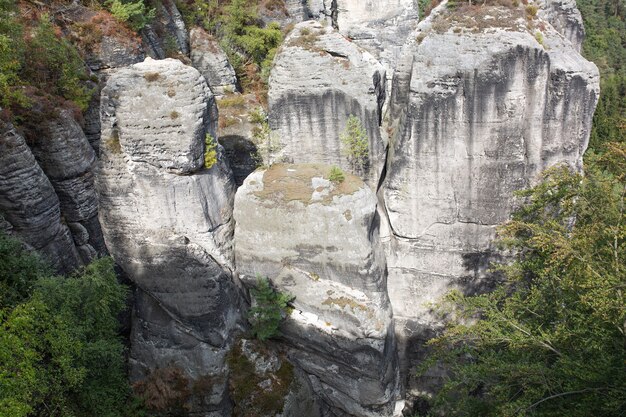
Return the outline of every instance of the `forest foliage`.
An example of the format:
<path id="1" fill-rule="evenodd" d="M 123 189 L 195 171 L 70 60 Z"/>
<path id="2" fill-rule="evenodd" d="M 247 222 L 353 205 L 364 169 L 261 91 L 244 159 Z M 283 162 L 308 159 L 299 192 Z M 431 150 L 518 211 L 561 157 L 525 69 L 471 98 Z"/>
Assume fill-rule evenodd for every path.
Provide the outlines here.
<path id="1" fill-rule="evenodd" d="M 283 40 L 284 35 L 279 24 L 275 22 L 265 23 L 260 14 L 261 1 L 257 0 L 229 0 L 225 1 L 209 0 L 180 0 L 177 4 L 185 18 L 186 24 L 190 27 L 201 26 L 218 39 L 236 73 L 243 88 L 254 90 L 263 95 L 266 89 L 272 63 L 278 48 Z M 264 7 L 270 7 L 270 11 L 283 11 L 285 2 L 280 1 L 273 1 Z"/>
<path id="2" fill-rule="evenodd" d="M 113 269 L 113 261 L 109 258 L 98 259 L 71 277 L 54 276 L 40 258 L 25 249 L 19 241 L 0 233 L 0 417 L 40 416 L 51 417 L 61 416 L 66 417 L 97 416 L 116 417 L 136 415 L 132 402 L 124 362 L 124 346 L 120 337 L 118 315 L 125 308 L 127 289 L 119 283 Z"/>
<path id="3" fill-rule="evenodd" d="M 513 261 L 494 266 L 494 271 L 502 275 L 502 281 L 494 292 L 476 296 L 468 296 L 453 291 L 436 309 L 449 324 L 444 333 L 429 342 L 434 351 L 422 371 L 437 363 L 448 370 L 443 388 L 434 399 L 430 415 L 498 417 L 515 416 L 622 416 L 626 410 L 626 233 L 626 144 L 608 144 L 606 153 L 588 155 L 585 176 L 572 172 L 566 167 L 556 167 L 545 172 L 539 185 L 519 193 L 526 202 L 499 231 L 499 245 L 511 255 Z"/>
<path id="4" fill-rule="evenodd" d="M 594 116 L 590 142 L 590 147 L 601 152 L 602 143 L 615 142 L 622 142 L 626 140 L 626 3 L 621 0 L 577 0 L 577 5 L 583 17 L 586 35 L 583 45 L 583 55 L 598 66 L 601 76 L 601 90 L 600 99 Z"/>
<path id="5" fill-rule="evenodd" d="M 86 67 L 77 51 L 52 24 L 50 15 L 44 14 L 34 21 L 20 18 L 15 0 L 0 0 L 0 107 L 5 109 L 28 108 L 35 102 L 42 101 L 42 97 L 54 96 L 59 98 L 56 104 L 60 106 L 65 99 L 82 110 L 86 109 L 93 92 L 85 83 L 89 78 Z"/>

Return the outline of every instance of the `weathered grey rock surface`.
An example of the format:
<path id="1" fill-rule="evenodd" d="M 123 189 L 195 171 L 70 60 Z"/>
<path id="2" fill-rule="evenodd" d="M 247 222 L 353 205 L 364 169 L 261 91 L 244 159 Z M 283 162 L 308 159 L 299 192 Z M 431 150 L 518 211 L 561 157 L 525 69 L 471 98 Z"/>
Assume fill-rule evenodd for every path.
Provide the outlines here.
<path id="1" fill-rule="evenodd" d="M 214 94 L 221 95 L 228 91 L 232 92 L 237 91 L 237 80 L 235 72 L 226 55 L 220 46 L 218 40 L 213 37 L 202 28 L 196 27 L 190 30 L 190 56 L 192 65 L 205 77 Z"/>
<path id="2" fill-rule="evenodd" d="M 17 133 L 12 125 L 0 120 L 0 216 L 5 224 L 4 228 L 41 253 L 58 272 L 70 272 L 81 265 L 81 259 L 68 228 L 61 220 L 61 211 L 59 201 L 52 184 L 39 165 L 23 137 Z"/>
<path id="3" fill-rule="evenodd" d="M 285 0 L 285 5 L 289 15 L 291 17 L 298 22 L 315 18 L 316 19 L 330 14 L 330 0 Z"/>
<path id="4" fill-rule="evenodd" d="M 214 135 L 216 120 L 213 97 L 203 76 L 193 68 L 171 59 L 156 61 L 148 60 L 120 70 L 112 75 L 102 93 L 102 145 L 96 184 L 100 200 L 100 217 L 106 242 L 112 256 L 139 288 L 131 341 L 131 376 L 134 381 L 147 377 L 152 370 L 165 366 L 174 366 L 182 369 L 193 384 L 206 377 L 216 381 L 211 393 L 199 394 L 202 398 L 194 398 L 191 405 L 193 415 L 227 412 L 225 355 L 240 321 L 242 299 L 232 275 L 232 208 L 234 193 L 232 175 L 219 152 L 217 163 L 208 170 L 204 166 L 205 135 L 210 132 Z"/>
<path id="5" fill-rule="evenodd" d="M 584 25 L 580 11 L 577 9 L 575 0 L 544 0 L 539 2 L 540 7 L 539 16 L 546 20 L 560 33 L 571 42 L 575 49 L 580 53 L 585 35 Z"/>
<path id="6" fill-rule="evenodd" d="M 182 16 L 173 0 L 163 0 L 155 4 L 156 17 L 141 30 L 142 38 L 146 51 L 151 58 L 163 59 L 174 55 L 180 53 L 184 56 L 188 56 L 190 51 L 189 44 L 189 34 L 187 30 Z"/>
<path id="7" fill-rule="evenodd" d="M 253 283 L 257 275 L 269 277 L 279 290 L 295 296 L 293 311 L 282 327 L 282 335 L 293 348 L 290 354 L 292 361 L 308 375 L 316 394 L 324 404 L 324 415 L 375 416 L 391 416 L 395 409 L 398 381 L 392 314 L 386 288 L 386 264 L 378 231 L 377 202 L 374 193 L 357 177 L 350 175 L 340 184 L 328 181 L 330 166 L 306 164 L 297 165 L 277 164 L 265 171 L 255 171 L 237 191 L 235 207 L 235 251 L 237 270 L 245 280 Z"/>
<path id="8" fill-rule="evenodd" d="M 411 32 L 417 27 L 419 17 L 418 10 L 418 2 L 414 0 L 377 0 L 371 1 L 349 0 L 338 0 L 330 5 L 334 11 L 332 15 L 334 23 L 341 33 L 345 35 L 370 52 L 386 66 L 390 76 L 397 63 L 402 46 Z"/>
<path id="9" fill-rule="evenodd" d="M 40 132 L 33 134 L 28 139 L 29 145 L 38 163 L 52 184 L 59 199 L 62 214 L 69 227 L 82 258 L 83 263 L 87 264 L 99 254 L 105 254 L 106 250 L 98 219 L 98 203 L 97 194 L 95 190 L 93 170 L 96 159 L 95 153 L 82 130 L 69 110 L 59 110 L 58 115 L 43 122 Z"/>
<path id="10" fill-rule="evenodd" d="M 427 303 L 436 300 L 452 287 L 474 292 L 480 288 L 489 260 L 496 226 L 506 221 L 513 207 L 513 192 L 531 184 L 542 170 L 556 164 L 565 163 L 579 170 L 582 165 L 582 155 L 587 146 L 592 117 L 599 93 L 597 68 L 579 55 L 575 48 L 546 22 L 542 45 L 536 39 L 534 31 L 529 33 L 522 9 L 487 8 L 478 22 L 465 15 L 439 11 L 419 25 L 421 30 L 405 48 L 402 64 L 396 72 L 390 108 L 395 132 L 391 139 L 386 175 L 382 190 L 389 228 L 386 244 L 389 269 L 389 292 L 400 334 L 409 337 L 425 337 L 428 331 L 440 324 L 430 315 Z M 475 33 L 474 25 L 488 27 Z M 414 347 L 425 340 L 409 342 Z"/>
<path id="11" fill-rule="evenodd" d="M 270 77 L 269 100 L 269 124 L 280 143 L 279 160 L 296 163 L 319 162 L 340 166 L 345 169 L 349 169 L 348 161 L 342 150 L 340 137 L 346 127 L 348 117 L 353 114 L 360 119 L 368 134 L 369 148 L 369 166 L 364 176 L 371 186 L 375 187 L 382 171 L 386 145 L 386 139 L 379 129 L 382 119 L 382 108 L 385 98 L 386 77 L 384 69 L 372 55 L 349 41 L 336 31 L 317 22 L 311 21 L 298 24 L 288 37 L 276 58 Z"/>

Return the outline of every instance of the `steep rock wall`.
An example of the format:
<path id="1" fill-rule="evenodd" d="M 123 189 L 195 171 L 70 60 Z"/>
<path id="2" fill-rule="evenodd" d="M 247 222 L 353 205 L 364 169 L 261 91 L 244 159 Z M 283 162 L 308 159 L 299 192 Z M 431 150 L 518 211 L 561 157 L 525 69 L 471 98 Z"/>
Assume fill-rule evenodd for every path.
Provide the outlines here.
<path id="1" fill-rule="evenodd" d="M 96 156 L 80 126 L 75 120 L 71 110 L 60 110 L 55 117 L 45 120 L 37 133 L 31 133 L 28 137 L 28 143 L 37 161 L 52 184 L 59 199 L 61 211 L 64 219 L 71 231 L 84 264 L 88 263 L 97 256 L 105 254 L 106 250 L 97 216 L 98 212 L 98 202 L 94 184 L 93 168 L 96 160 Z"/>
<path id="2" fill-rule="evenodd" d="M 276 58 L 269 82 L 269 123 L 276 138 L 280 143 L 279 160 L 296 163 L 319 162 L 336 165 L 349 170 L 348 160 L 343 152 L 340 137 L 346 127 L 348 116 L 353 115 L 358 116 L 368 135 L 370 164 L 363 176 L 375 188 L 382 171 L 386 145 L 386 139 L 379 129 L 382 119 L 382 106 L 385 99 L 385 71 L 372 55 L 356 46 L 334 30 L 315 22 L 305 22 L 298 25 L 287 38 Z"/>
<path id="3" fill-rule="evenodd" d="M 311 386 L 322 402 L 325 416 L 390 416 L 394 414 L 399 387 L 392 313 L 386 286 L 386 263 L 378 231 L 377 201 L 373 192 L 357 177 L 350 175 L 340 184 L 328 180 L 330 166 L 309 164 L 295 165 L 276 164 L 267 170 L 254 172 L 237 191 L 235 206 L 235 249 L 237 269 L 243 278 L 254 284 L 257 275 L 267 276 L 278 289 L 294 296 L 293 310 L 281 328 L 283 337 L 291 348 L 290 359 L 308 375 Z"/>
<path id="4" fill-rule="evenodd" d="M 190 388 L 203 381 L 212 381 L 210 393 L 201 389 L 191 403 L 192 412 L 201 415 L 221 415 L 228 410 L 225 357 L 240 319 L 241 298 L 232 274 L 232 209 L 234 190 L 232 175 L 219 150 L 217 163 L 208 170 L 204 166 L 205 137 L 209 133 L 215 137 L 216 113 L 213 97 L 204 78 L 198 71 L 175 60 L 147 60 L 112 74 L 102 93 L 102 145 L 96 184 L 100 200 L 100 217 L 106 242 L 112 256 L 139 288 L 131 338 L 131 380 L 136 381 L 148 378 L 155 369 L 171 366 L 181 368 L 189 379 Z"/>
<path id="5" fill-rule="evenodd" d="M 385 180 L 381 190 L 389 229 L 385 238 L 389 269 L 389 292 L 402 341 L 409 346 L 401 354 L 407 367 L 411 360 L 405 354 L 420 355 L 420 346 L 440 323 L 430 314 L 428 303 L 436 300 L 453 287 L 469 292 L 478 291 L 491 283 L 483 278 L 493 254 L 491 246 L 496 226 L 506 221 L 513 207 L 513 192 L 531 184 L 542 170 L 563 162 L 575 169 L 581 169 L 599 89 L 597 67 L 580 56 L 570 42 L 563 39 L 547 22 L 541 37 L 528 33 L 526 21 L 520 9 L 490 8 L 481 13 L 481 19 L 491 20 L 487 29 L 478 32 L 467 24 L 467 16 L 455 16 L 441 7 L 420 28 L 403 52 L 403 59 L 396 74 L 390 107 L 395 131 L 391 141 Z"/>
<path id="6" fill-rule="evenodd" d="M 549 22 L 555 29 L 571 42 L 575 49 L 580 52 L 582 48 L 582 43 L 585 36 L 585 32 L 581 12 L 577 9 L 575 0 L 545 0 L 538 2 L 541 8 L 539 14 L 543 18 Z"/>
<path id="7" fill-rule="evenodd" d="M 81 265 L 81 259 L 68 228 L 61 218 L 61 210 L 59 200 L 52 184 L 39 165 L 24 139 L 10 124 L 0 120 L 0 216 L 9 225 L 2 228 L 7 230 L 41 253 L 58 272 L 70 272 Z"/>

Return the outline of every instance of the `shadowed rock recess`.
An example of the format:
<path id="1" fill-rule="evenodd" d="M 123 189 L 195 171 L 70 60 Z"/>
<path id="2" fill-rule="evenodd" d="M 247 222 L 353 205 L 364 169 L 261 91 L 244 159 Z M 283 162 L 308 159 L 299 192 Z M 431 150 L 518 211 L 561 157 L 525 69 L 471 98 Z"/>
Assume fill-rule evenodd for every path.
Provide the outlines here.
<path id="1" fill-rule="evenodd" d="M 436 372 L 417 381 L 414 370 L 424 357 L 426 340 L 442 328 L 428 305 L 453 287 L 469 293 L 488 290 L 494 282 L 487 272 L 490 261 L 501 256 L 492 246 L 496 227 L 506 221 L 514 207 L 513 192 L 533 184 L 544 169 L 562 163 L 580 171 L 599 91 L 597 68 L 578 53 L 585 32 L 573 0 L 542 0 L 533 14 L 524 6 L 437 6 L 427 19 L 417 22 L 417 0 L 289 0 L 273 11 L 283 24 L 298 22 L 277 52 L 269 79 L 268 108 L 269 134 L 254 94 L 231 95 L 240 84 L 218 41 L 197 27 L 189 34 L 173 1 L 159 3 L 156 19 L 131 39 L 117 24 L 85 52 L 86 61 L 104 86 L 100 96 L 92 99 L 83 128 L 62 108 L 37 123 L 38 135 L 0 120 L 0 226 L 46 256 L 57 270 L 67 273 L 107 252 L 135 285 L 129 364 L 132 383 L 160 385 L 166 375 L 182 375 L 184 412 L 193 417 L 396 417 L 413 414 L 411 399 L 441 382 Z M 295 297 L 275 341 L 248 341 L 246 313 L 251 301 L 248 291 L 259 276 L 267 277 L 275 288 Z M 354 176 L 341 138 L 352 115 L 366 130 L 368 156 L 364 169 Z M 236 184 L 223 147 L 205 149 L 217 135 L 218 115 L 214 94 L 223 95 L 222 119 L 245 118 L 235 130 L 222 129 L 235 165 Z M 67 15 L 82 23 L 112 23 L 84 6 L 73 5 Z M 275 164 L 256 170 L 257 153 Z M 193 68 L 175 59 L 153 60 L 178 55 Z"/>

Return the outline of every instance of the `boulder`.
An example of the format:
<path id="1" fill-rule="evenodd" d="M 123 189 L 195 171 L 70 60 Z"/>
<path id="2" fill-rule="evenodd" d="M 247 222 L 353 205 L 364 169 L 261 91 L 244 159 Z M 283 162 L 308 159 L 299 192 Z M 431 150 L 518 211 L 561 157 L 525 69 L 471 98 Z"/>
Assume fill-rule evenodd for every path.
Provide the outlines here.
<path id="1" fill-rule="evenodd" d="M 294 295 L 293 310 L 281 328 L 283 337 L 291 348 L 290 358 L 295 365 L 306 373 L 317 396 L 324 405 L 324 415 L 373 416 L 393 416 L 398 388 L 397 367 L 392 314 L 386 288 L 387 270 L 382 246 L 379 239 L 376 195 L 357 177 L 346 173 L 343 182 L 330 182 L 330 166 L 314 164 L 276 164 L 268 169 L 254 172 L 237 191 L 234 216 L 236 221 L 235 252 L 237 271 L 248 284 L 253 285 L 257 276 L 268 277 L 277 290 Z"/>
<path id="2" fill-rule="evenodd" d="M 597 68 L 581 56 L 548 22 L 537 20 L 529 21 L 523 6 L 507 8 L 485 6 L 476 14 L 462 8 L 447 11 L 444 4 L 422 23 L 405 48 L 401 64 L 396 73 L 390 107 L 394 132 L 391 138 L 386 174 L 381 191 L 384 201 L 386 228 L 385 238 L 389 271 L 389 293 L 402 342 L 414 347 L 421 344 L 441 322 L 430 314 L 428 303 L 437 300 L 450 289 L 459 288 L 467 292 L 481 291 L 490 285 L 486 272 L 490 260 L 497 256 L 491 245 L 497 226 L 507 220 L 514 206 L 514 191 L 532 185 L 542 170 L 557 164 L 567 164 L 577 170 L 582 168 L 582 156 L 587 146 L 593 115 L 599 92 Z"/>
<path id="3" fill-rule="evenodd" d="M 188 404 L 192 413 L 227 413 L 229 408 L 226 385 L 226 367 L 224 358 L 240 325 L 242 305 L 237 283 L 233 276 L 232 230 L 232 207 L 235 189 L 231 172 L 224 160 L 221 148 L 217 149 L 216 162 L 210 167 L 204 167 L 205 139 L 209 133 L 214 137 L 217 120 L 213 96 L 203 76 L 195 69 L 172 59 L 157 61 L 147 59 L 143 62 L 113 73 L 102 92 L 102 146 L 96 181 L 100 202 L 100 218 L 106 242 L 112 256 L 139 289 L 132 332 L 130 359 L 132 380 L 139 383 L 160 368 L 168 366 L 182 371 L 191 388 L 209 377 L 212 389 L 195 391 Z"/>
<path id="4" fill-rule="evenodd" d="M 298 24 L 285 41 L 274 62 L 269 83 L 269 123 L 275 137 L 280 143 L 276 159 L 296 163 L 320 162 L 339 166 L 346 170 L 350 169 L 347 157 L 342 150 L 341 134 L 345 131 L 349 116 L 353 115 L 357 117 L 367 132 L 368 139 L 369 163 L 362 175 L 372 187 L 376 186 L 382 171 L 387 142 L 379 128 L 382 121 L 382 108 L 385 98 L 385 70 L 370 53 L 358 47 L 336 31 L 317 22 L 310 21 Z"/>
<path id="5" fill-rule="evenodd" d="M 11 124 L 0 120 L 0 216 L 6 225 L 2 228 L 18 237 L 34 249 L 38 250 L 51 264 L 58 273 L 69 273 L 82 265 L 81 260 L 68 228 L 62 220 L 59 200 L 52 184 L 39 165 L 24 139 Z"/>
<path id="6" fill-rule="evenodd" d="M 218 40 L 213 37 L 202 28 L 196 27 L 190 30 L 190 52 L 191 63 L 206 79 L 214 94 L 218 95 L 222 95 L 228 92 L 233 92 L 237 91 L 237 80 L 235 72 L 228 60 L 228 58 L 220 46 Z"/>

